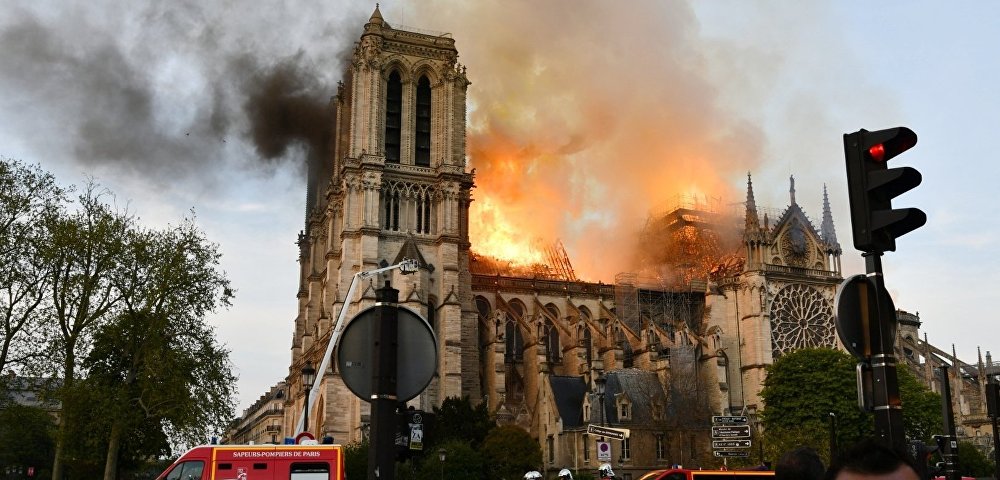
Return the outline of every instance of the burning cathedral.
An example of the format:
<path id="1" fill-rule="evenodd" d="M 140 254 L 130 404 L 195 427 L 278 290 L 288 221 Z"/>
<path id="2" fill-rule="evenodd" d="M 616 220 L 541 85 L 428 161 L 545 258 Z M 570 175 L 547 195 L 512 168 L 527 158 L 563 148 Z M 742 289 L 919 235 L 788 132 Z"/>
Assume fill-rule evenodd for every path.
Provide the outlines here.
<path id="1" fill-rule="evenodd" d="M 802 347 L 839 346 L 834 325 L 834 294 L 841 279 L 841 252 L 825 190 L 820 221 L 814 224 L 797 202 L 793 179 L 790 183 L 788 205 L 780 211 L 757 208 L 751 177 L 747 178 L 745 199 L 735 211 L 714 204 L 683 201 L 647 222 L 641 240 L 653 247 L 641 263 L 655 268 L 618 275 L 613 284 L 580 281 L 560 243 L 543 248 L 545 261 L 525 267 L 477 253 L 469 237 L 469 210 L 476 176 L 466 166 L 467 75 L 452 37 L 399 30 L 387 23 L 376 7 L 354 49 L 353 57 L 333 99 L 332 156 L 309 171 L 305 227 L 299 238 L 301 272 L 290 364 L 283 397 L 282 434 L 290 436 L 303 411 L 303 366 L 320 364 L 340 310 L 351 315 L 375 303 L 375 289 L 387 280 L 399 291 L 399 304 L 424 315 L 437 335 L 438 369 L 428 388 L 409 405 L 428 411 L 449 397 L 469 397 L 473 404 L 485 403 L 498 422 L 520 425 L 539 441 L 547 468 L 595 469 L 600 462 L 594 437 L 586 434 L 588 423 L 631 429 L 628 439 L 611 442 L 615 470 L 635 474 L 672 463 L 713 466 L 709 428 L 712 415 L 753 415 L 761 405 L 759 395 L 767 366 L 783 353 Z M 308 416 L 308 430 L 346 443 L 360 439 L 368 426 L 370 409 L 345 386 L 334 362 L 330 362 Z M 395 271 L 363 285 L 348 299 L 348 288 L 355 274 L 406 259 L 417 259 L 420 269 L 410 276 Z"/>

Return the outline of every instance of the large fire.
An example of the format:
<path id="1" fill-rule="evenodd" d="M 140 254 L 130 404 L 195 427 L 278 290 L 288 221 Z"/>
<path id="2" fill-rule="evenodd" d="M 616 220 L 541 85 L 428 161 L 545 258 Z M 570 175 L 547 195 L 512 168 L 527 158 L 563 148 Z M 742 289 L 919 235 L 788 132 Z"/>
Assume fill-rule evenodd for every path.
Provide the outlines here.
<path id="1" fill-rule="evenodd" d="M 585 280 L 612 282 L 617 273 L 634 268 L 638 235 L 651 212 L 658 211 L 678 195 L 695 189 L 718 197 L 741 200 L 738 184 L 760 161 L 763 139 L 757 126 L 731 113 L 726 104 L 733 96 L 719 86 L 732 77 L 720 77 L 704 60 L 712 46 L 698 35 L 697 22 L 688 6 L 677 2 L 643 4 L 641 14 L 610 2 L 457 2 L 425 19 L 428 25 L 442 25 L 454 35 L 470 78 L 468 144 L 469 166 L 476 169 L 476 187 L 470 213 L 472 251 L 527 264 L 539 260 L 531 245 L 540 238 L 549 243 L 561 240 L 577 274 Z"/>

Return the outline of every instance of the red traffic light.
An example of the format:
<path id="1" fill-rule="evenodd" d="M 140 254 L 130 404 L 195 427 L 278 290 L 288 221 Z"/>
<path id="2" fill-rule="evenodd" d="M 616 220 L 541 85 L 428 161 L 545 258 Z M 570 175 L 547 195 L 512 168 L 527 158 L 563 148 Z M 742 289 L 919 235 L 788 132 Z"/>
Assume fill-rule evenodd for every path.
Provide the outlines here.
<path id="1" fill-rule="evenodd" d="M 869 156 L 873 159 L 880 162 L 884 160 L 885 154 L 885 149 L 884 144 L 880 143 L 870 147 L 868 150 Z"/>

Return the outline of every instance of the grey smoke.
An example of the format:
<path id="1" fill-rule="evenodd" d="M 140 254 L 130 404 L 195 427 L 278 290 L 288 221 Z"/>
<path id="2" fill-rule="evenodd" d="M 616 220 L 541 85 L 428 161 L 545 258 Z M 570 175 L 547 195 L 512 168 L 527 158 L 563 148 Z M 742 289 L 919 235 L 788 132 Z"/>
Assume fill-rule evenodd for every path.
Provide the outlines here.
<path id="1" fill-rule="evenodd" d="M 343 51 L 349 51 L 370 11 L 338 11 L 331 19 L 331 5 L 315 6 L 307 2 L 255 3 L 251 5 L 190 2 L 158 2 L 151 5 L 109 1 L 72 5 L 5 4 L 0 11 L 0 58 L 0 90 L 15 93 L 1 102 L 8 134 L 45 145 L 47 154 L 65 157 L 88 168 L 97 166 L 136 176 L 210 183 L 228 167 L 301 168 L 306 157 L 322 158 L 327 147 L 328 103 L 344 66 Z"/>

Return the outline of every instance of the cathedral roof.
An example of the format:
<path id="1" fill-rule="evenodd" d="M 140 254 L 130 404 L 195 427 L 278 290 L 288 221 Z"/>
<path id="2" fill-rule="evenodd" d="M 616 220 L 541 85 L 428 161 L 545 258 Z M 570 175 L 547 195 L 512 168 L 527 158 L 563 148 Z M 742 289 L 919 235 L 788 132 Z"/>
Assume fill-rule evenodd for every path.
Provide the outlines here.
<path id="1" fill-rule="evenodd" d="M 583 401 L 586 391 L 586 385 L 582 377 L 576 376 L 564 376 L 552 375 L 548 377 L 557 410 L 565 428 L 579 427 L 583 425 L 582 418 L 583 420 L 582 411 Z"/>

